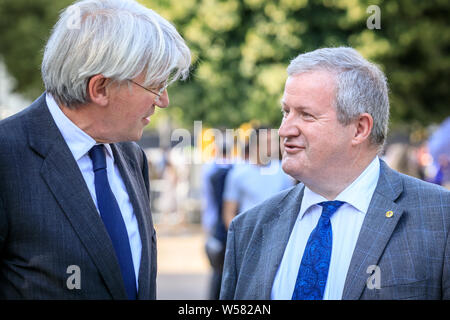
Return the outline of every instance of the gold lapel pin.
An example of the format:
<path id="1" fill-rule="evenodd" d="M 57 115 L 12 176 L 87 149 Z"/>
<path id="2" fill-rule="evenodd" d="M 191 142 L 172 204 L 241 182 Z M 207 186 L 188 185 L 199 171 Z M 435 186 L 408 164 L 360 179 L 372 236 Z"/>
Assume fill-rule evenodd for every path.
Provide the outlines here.
<path id="1" fill-rule="evenodd" d="M 386 215 L 387 219 L 388 218 L 392 217 L 394 213 L 392 212 L 394 211 L 387 211 L 385 215 Z"/>

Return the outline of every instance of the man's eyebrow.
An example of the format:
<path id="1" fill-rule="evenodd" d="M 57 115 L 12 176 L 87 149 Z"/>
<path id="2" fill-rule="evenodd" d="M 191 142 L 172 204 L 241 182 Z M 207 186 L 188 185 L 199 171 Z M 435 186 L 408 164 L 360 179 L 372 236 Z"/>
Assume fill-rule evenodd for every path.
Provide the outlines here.
<path id="1" fill-rule="evenodd" d="M 287 104 L 283 101 L 281 99 L 280 103 L 280 107 L 281 109 L 288 108 L 292 108 L 302 110 L 311 110 L 311 108 L 307 106 L 301 105 L 299 105 L 291 106 Z"/>

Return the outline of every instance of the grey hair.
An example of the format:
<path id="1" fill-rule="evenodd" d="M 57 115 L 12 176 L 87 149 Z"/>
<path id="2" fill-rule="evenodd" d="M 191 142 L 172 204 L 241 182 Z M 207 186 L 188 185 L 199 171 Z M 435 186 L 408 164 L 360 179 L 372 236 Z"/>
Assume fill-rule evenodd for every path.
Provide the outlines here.
<path id="1" fill-rule="evenodd" d="M 143 85 L 156 87 L 162 85 L 167 85 L 179 79 L 184 79 L 188 76 L 191 59 L 190 51 L 174 26 L 155 12 L 132 0 L 82 0 L 75 3 L 63 10 L 58 21 L 54 27 L 45 48 L 41 71 L 46 90 L 54 96 L 57 101 L 69 107 L 74 108 L 89 101 L 87 90 L 88 81 L 94 75 L 99 74 L 119 82 L 135 78 L 144 72 L 145 78 Z"/>
<path id="2" fill-rule="evenodd" d="M 389 112 L 389 104 L 387 80 L 383 72 L 374 64 L 366 60 L 354 49 L 347 47 L 339 47 L 337 48 L 324 48 L 303 54 L 301 54 L 292 60 L 287 70 L 289 76 L 320 70 L 324 70 L 334 75 L 336 80 L 336 92 L 335 105 L 337 112 L 339 122 L 344 125 L 347 125 L 362 113 L 367 113 L 371 115 L 374 123 L 372 131 L 369 138 L 371 143 L 378 146 L 382 149 L 388 132 Z"/>

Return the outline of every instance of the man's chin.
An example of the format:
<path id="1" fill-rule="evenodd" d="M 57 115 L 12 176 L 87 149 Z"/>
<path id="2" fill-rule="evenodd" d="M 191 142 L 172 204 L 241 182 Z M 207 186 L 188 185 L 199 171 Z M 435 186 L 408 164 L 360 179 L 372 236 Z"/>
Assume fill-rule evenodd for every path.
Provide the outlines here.
<path id="1" fill-rule="evenodd" d="M 298 178 L 297 178 L 300 174 L 301 169 L 298 162 L 296 162 L 294 163 L 293 159 L 287 159 L 283 158 L 282 163 L 282 168 L 285 173 L 298 180 Z"/>
<path id="2" fill-rule="evenodd" d="M 136 132 L 131 133 L 131 132 L 127 135 L 121 138 L 120 137 L 120 141 L 114 141 L 117 142 L 136 142 L 140 140 L 142 138 L 143 134 L 143 130 Z"/>
<path id="3" fill-rule="evenodd" d="M 132 133 L 131 137 L 129 141 L 137 142 L 138 141 L 142 138 L 144 131 L 144 127 L 143 127 L 138 130 L 133 130 L 135 131 L 130 133 Z"/>

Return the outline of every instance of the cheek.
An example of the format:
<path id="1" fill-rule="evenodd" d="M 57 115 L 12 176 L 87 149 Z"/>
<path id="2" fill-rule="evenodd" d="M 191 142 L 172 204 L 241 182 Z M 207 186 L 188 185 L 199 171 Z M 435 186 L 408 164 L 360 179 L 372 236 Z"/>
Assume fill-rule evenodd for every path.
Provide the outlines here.
<path id="1" fill-rule="evenodd" d="M 133 104 L 130 103 L 127 107 L 126 114 L 126 115 L 130 120 L 132 119 L 135 121 L 142 119 L 146 113 L 147 108 L 146 107 L 147 105 L 142 101 L 138 101 Z"/>
<path id="2" fill-rule="evenodd" d="M 329 138 L 324 138 L 321 143 L 320 148 L 316 148 L 315 151 L 319 153 L 319 157 L 323 162 L 327 162 L 331 164 L 336 163 L 340 161 L 344 155 L 348 153 L 349 141 L 348 137 L 341 128 L 341 131 L 337 130 L 326 136 Z"/>
<path id="3" fill-rule="evenodd" d="M 307 158 L 312 162 L 321 162 L 325 160 L 329 157 L 336 152 L 337 146 L 336 140 L 334 135 L 327 132 L 322 132 L 317 135 L 312 135 L 305 138 L 306 148 L 304 153 Z"/>

